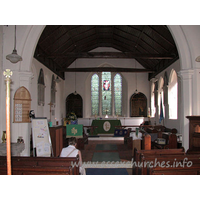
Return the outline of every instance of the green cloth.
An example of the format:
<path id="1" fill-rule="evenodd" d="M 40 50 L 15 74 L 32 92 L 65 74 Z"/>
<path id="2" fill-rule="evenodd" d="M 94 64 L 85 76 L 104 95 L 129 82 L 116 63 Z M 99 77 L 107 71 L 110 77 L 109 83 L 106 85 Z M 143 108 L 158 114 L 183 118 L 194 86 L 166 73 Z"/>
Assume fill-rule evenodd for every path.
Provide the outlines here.
<path id="1" fill-rule="evenodd" d="M 72 137 L 82 138 L 83 136 L 83 125 L 81 124 L 77 125 L 77 124 L 72 125 L 74 124 L 69 124 L 71 125 L 66 125 L 66 136 L 67 138 Z"/>
<path id="2" fill-rule="evenodd" d="M 114 134 L 115 128 L 115 126 L 121 126 L 121 121 L 119 120 L 93 120 L 92 122 L 92 126 L 97 126 L 99 127 L 95 129 L 93 134 L 95 135 L 100 134 L 104 134 L 108 133 L 110 134 Z"/>

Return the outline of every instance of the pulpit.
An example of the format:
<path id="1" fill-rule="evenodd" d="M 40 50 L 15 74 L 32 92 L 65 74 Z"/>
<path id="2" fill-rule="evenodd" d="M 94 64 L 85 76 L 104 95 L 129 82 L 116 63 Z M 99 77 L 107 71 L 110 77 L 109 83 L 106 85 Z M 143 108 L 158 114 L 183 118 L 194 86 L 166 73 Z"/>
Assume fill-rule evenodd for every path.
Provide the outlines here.
<path id="1" fill-rule="evenodd" d="M 87 141 L 87 138 L 83 137 L 83 125 L 81 124 L 69 124 L 71 125 L 66 125 L 66 138 L 75 137 L 77 138 L 77 147 L 79 150 L 83 150 L 84 148 L 84 144 L 86 139 Z"/>
<path id="2" fill-rule="evenodd" d="M 66 136 L 67 138 L 71 137 L 82 138 L 83 136 L 83 125 L 81 124 L 69 124 L 71 125 L 66 125 Z"/>
<path id="3" fill-rule="evenodd" d="M 189 120 L 189 148 L 188 152 L 200 152 L 200 116 L 187 116 L 186 118 L 190 119 Z"/>

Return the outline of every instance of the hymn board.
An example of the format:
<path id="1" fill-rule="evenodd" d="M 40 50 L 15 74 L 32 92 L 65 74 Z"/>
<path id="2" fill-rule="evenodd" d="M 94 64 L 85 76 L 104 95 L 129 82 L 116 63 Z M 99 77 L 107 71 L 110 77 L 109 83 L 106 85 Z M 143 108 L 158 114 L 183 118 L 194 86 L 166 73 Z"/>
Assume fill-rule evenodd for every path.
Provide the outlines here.
<path id="1" fill-rule="evenodd" d="M 33 118 L 32 121 L 32 131 L 33 149 L 33 156 L 44 157 L 51 157 L 51 152 L 53 157 L 53 153 L 51 141 L 48 124 L 47 119 L 48 118 Z"/>

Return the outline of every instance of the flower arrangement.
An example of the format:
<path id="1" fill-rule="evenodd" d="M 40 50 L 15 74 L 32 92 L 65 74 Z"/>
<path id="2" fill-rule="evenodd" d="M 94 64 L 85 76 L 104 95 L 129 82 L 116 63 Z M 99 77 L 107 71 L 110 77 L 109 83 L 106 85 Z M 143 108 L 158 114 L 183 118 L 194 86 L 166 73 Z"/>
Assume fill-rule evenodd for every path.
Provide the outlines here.
<path id="1" fill-rule="evenodd" d="M 77 120 L 77 116 L 76 115 L 74 112 L 72 112 L 68 114 L 67 117 L 68 120 Z"/>

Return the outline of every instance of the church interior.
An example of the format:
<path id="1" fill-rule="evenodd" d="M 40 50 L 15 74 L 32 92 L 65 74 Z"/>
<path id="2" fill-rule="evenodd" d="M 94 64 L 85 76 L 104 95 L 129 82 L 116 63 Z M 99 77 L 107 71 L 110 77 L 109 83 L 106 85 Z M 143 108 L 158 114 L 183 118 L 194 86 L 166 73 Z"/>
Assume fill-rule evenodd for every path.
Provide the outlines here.
<path id="1" fill-rule="evenodd" d="M 200 171 L 200 164 L 198 159 L 200 154 L 200 108 L 199 104 L 200 96 L 199 88 L 200 80 L 200 26 L 191 25 L 37 25 L 0 25 L 0 69 L 1 77 L 0 86 L 1 100 L 0 107 L 1 111 L 0 116 L 0 170 L 1 174 L 8 174 L 8 165 L 11 174 L 25 175 L 34 174 L 63 174 L 75 175 L 80 174 L 79 167 L 70 165 L 71 162 L 79 162 L 81 157 L 65 158 L 59 157 L 63 148 L 67 146 L 71 136 L 75 137 L 82 156 L 82 160 L 86 175 L 198 175 Z M 155 162 L 155 158 L 159 163 L 163 162 L 170 163 L 170 168 L 159 166 L 150 167 L 150 161 Z M 138 163 L 147 165 L 138 167 Z M 8 152 L 8 147 L 10 151 L 10 158 Z"/>

